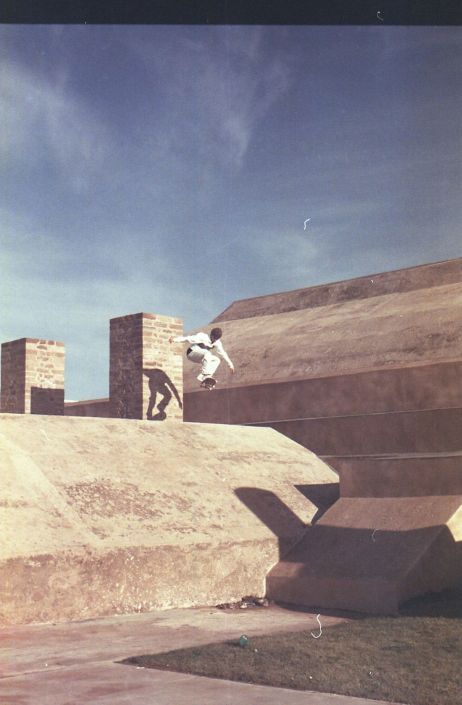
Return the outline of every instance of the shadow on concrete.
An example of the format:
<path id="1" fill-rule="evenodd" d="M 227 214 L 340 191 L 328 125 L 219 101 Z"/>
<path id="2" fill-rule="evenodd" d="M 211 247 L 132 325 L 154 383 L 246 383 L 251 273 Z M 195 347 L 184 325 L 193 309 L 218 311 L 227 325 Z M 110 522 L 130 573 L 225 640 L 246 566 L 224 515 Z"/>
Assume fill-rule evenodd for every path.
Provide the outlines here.
<path id="1" fill-rule="evenodd" d="M 307 525 L 274 493 L 268 490 L 250 487 L 241 487 L 234 490 L 234 491 L 239 500 L 262 521 L 279 540 L 279 553 L 280 559 L 292 547 L 297 539 L 293 537 L 300 537 L 301 533 L 305 530 Z"/>
<path id="2" fill-rule="evenodd" d="M 323 514 L 339 499 L 340 493 L 340 486 L 338 482 L 333 483 L 325 483 L 302 485 L 295 485 L 296 489 L 305 497 L 317 507 L 317 511 L 312 520 L 312 525 L 316 523 Z"/>
<path id="3" fill-rule="evenodd" d="M 242 487 L 235 490 L 236 496 L 277 536 L 281 539 L 304 531 L 309 525 L 305 524 L 277 495 L 270 491 L 251 487 Z M 308 485 L 295 485 L 296 489 L 306 498 L 317 507 L 317 511 L 312 520 L 312 525 L 339 499 L 339 483 L 320 483 Z"/>
<path id="4" fill-rule="evenodd" d="M 33 386 L 31 388 L 31 414 L 54 415 L 64 415 L 64 389 L 60 388 L 45 388 Z"/>
<path id="5" fill-rule="evenodd" d="M 183 405 L 176 387 L 165 371 L 159 368 L 143 369 L 143 372 L 149 379 L 150 398 L 146 414 L 147 420 L 163 420 L 167 418 L 166 409 L 172 398 L 172 392 L 175 397 L 181 410 Z M 162 398 L 157 407 L 157 413 L 153 415 L 153 411 L 155 407 L 158 393 Z"/>

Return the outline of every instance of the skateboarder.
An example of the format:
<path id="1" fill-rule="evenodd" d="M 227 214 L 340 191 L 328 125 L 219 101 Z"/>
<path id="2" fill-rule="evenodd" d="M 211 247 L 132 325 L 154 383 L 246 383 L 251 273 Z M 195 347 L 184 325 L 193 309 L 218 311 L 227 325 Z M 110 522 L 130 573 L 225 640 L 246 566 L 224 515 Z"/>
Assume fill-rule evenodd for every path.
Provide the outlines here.
<path id="1" fill-rule="evenodd" d="M 220 328 L 213 328 L 210 333 L 200 332 L 190 336 L 169 337 L 169 343 L 187 342 L 191 344 L 186 353 L 187 357 L 191 362 L 198 363 L 202 365 L 201 371 L 197 378 L 205 388 L 211 390 L 215 386 L 216 382 L 213 376 L 220 363 L 220 359 L 211 351 L 215 352 L 226 361 L 232 373 L 234 373 L 234 365 L 225 351 L 221 341 L 222 331 Z"/>

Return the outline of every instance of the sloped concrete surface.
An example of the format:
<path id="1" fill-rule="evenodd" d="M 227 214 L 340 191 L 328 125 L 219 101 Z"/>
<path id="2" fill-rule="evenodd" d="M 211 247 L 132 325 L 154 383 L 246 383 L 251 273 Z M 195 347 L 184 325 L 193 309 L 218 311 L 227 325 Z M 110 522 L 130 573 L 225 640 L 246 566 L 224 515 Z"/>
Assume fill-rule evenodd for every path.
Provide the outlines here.
<path id="1" fill-rule="evenodd" d="M 0 551 L 1 623 L 45 622 L 231 601 L 250 594 L 263 595 L 265 574 L 298 539 L 319 509 L 297 487 L 336 483 L 337 475 L 318 457 L 273 430 L 226 426 L 67 417 L 7 415 L 0 415 L 0 440 L 3 477 L 0 512 L 3 531 Z"/>
<path id="2" fill-rule="evenodd" d="M 278 313 L 326 305 L 353 299 L 364 299 L 391 293 L 410 291 L 459 282 L 462 280 L 462 258 L 454 259 L 386 272 L 300 289 L 239 300 L 234 302 L 213 321 L 222 321 Z"/>
<path id="3" fill-rule="evenodd" d="M 223 363 L 217 375 L 220 386 L 229 387 L 330 376 L 362 371 L 401 367 L 429 362 L 446 362 L 459 359 L 462 342 L 462 282 L 411 291 L 390 293 L 365 299 L 353 299 L 317 307 L 227 321 L 216 321 L 223 330 L 223 342 L 231 358 L 236 364 L 236 375 L 231 375 Z M 185 361 L 185 392 L 197 391 L 196 366 Z"/>
<path id="4" fill-rule="evenodd" d="M 2 665 L 0 680 L 0 701 L 6 705 L 196 705 L 222 705 L 240 702 L 246 705 L 382 705 L 379 701 L 324 693 L 295 691 L 127 666 L 117 662 L 132 656 L 238 638 L 243 633 L 251 636 L 291 630 L 319 629 L 315 614 L 291 611 L 273 606 L 268 609 L 225 612 L 211 608 L 166 611 L 54 625 L 28 625 L 0 630 L 0 658 Z M 337 617 L 319 615 L 324 629 L 340 621 Z"/>

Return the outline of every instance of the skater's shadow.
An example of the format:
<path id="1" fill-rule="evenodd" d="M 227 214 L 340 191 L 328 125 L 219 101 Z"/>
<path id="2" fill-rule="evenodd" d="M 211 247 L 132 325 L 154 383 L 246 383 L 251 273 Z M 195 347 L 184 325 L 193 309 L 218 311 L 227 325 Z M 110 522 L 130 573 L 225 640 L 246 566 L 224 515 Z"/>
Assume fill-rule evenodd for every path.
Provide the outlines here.
<path id="1" fill-rule="evenodd" d="M 182 402 L 176 387 L 167 374 L 160 368 L 143 369 L 143 373 L 149 378 L 149 383 L 150 397 L 148 407 L 146 413 L 147 420 L 164 420 L 167 416 L 165 409 L 171 401 L 173 393 L 181 410 L 183 406 Z M 155 407 L 158 393 L 162 398 L 157 407 L 157 413 L 153 415 L 153 411 Z"/>

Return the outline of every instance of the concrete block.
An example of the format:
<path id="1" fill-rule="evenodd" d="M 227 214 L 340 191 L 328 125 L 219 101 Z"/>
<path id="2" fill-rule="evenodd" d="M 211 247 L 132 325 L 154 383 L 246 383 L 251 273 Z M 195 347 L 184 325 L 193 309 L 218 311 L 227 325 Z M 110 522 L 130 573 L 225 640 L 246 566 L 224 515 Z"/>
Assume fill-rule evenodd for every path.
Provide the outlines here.
<path id="1" fill-rule="evenodd" d="M 270 572 L 267 579 L 267 595 L 273 600 L 315 608 L 333 608 L 380 614 L 395 614 L 406 599 L 428 592 L 452 588 L 462 583 L 462 495 L 457 496 L 373 498 L 340 498 L 319 520 Z"/>
<path id="2" fill-rule="evenodd" d="M 266 573 L 301 536 L 319 510 L 319 486 L 336 484 L 337 475 L 316 456 L 273 430 L 212 425 L 174 423 L 160 424 L 134 420 L 15 415 L 5 414 L 0 419 L 0 459 L 3 475 L 0 508 L 3 541 L 0 550 L 0 622 L 19 623 L 85 619 L 98 616 L 235 601 L 248 594 L 263 595 Z M 318 489 L 312 500 L 298 488 L 312 485 Z"/>

